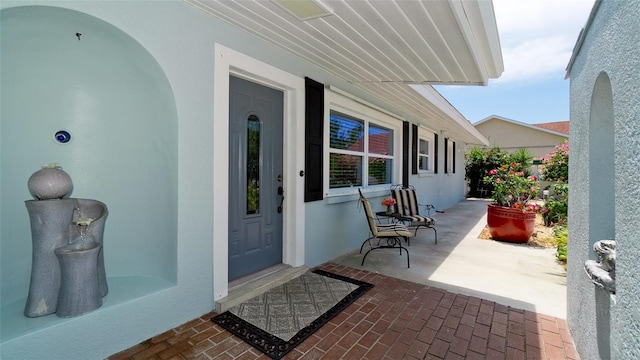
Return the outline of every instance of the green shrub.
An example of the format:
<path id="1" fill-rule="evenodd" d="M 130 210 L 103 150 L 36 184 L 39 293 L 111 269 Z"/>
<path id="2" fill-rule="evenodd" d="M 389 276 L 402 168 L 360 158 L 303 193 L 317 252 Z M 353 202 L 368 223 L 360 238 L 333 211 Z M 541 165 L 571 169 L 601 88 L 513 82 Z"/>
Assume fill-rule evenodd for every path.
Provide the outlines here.
<path id="1" fill-rule="evenodd" d="M 552 194 L 545 202 L 541 210 L 545 225 L 548 226 L 553 226 L 557 224 L 566 224 L 568 213 L 568 184 L 564 183 L 556 183 L 551 186 Z"/>
<path id="2" fill-rule="evenodd" d="M 519 165 L 518 171 L 523 171 L 525 176 L 528 177 L 532 175 L 530 171 L 530 167 L 532 166 L 533 162 L 533 155 L 529 151 L 529 150 L 525 148 L 520 149 L 513 152 L 509 156 L 509 163 L 515 163 Z"/>
<path id="3" fill-rule="evenodd" d="M 489 149 L 485 149 L 477 147 L 472 148 L 468 154 L 465 154 L 465 178 L 468 182 L 470 190 L 469 196 L 480 197 L 488 197 L 494 189 L 488 188 L 483 184 L 483 180 L 488 174 L 490 170 L 500 167 L 501 165 L 510 163 L 509 158 L 509 154 L 505 151 L 496 146 Z"/>
<path id="4" fill-rule="evenodd" d="M 556 259 L 562 263 L 566 264 L 567 260 L 567 255 L 568 233 L 568 228 L 565 226 L 557 226 L 554 230 L 554 236 L 557 242 Z"/>
<path id="5" fill-rule="evenodd" d="M 524 171 L 525 178 L 531 175 L 529 169 L 532 165 L 533 157 L 527 149 L 520 149 L 510 153 L 501 149 L 497 146 L 487 149 L 476 147 L 472 148 L 469 153 L 465 154 L 465 178 L 468 182 L 470 191 L 468 196 L 481 197 L 489 197 L 494 190 L 492 184 L 488 184 L 484 182 L 485 177 L 489 175 L 489 171 L 499 168 L 504 165 L 517 164 L 516 171 Z"/>

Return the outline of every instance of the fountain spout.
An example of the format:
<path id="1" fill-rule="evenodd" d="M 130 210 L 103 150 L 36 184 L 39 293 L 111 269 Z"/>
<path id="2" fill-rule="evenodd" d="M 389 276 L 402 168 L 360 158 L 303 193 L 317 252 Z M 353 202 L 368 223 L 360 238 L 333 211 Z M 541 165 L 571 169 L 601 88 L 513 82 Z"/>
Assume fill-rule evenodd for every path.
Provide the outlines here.
<path id="1" fill-rule="evenodd" d="M 615 272 L 616 250 L 616 240 L 600 240 L 595 243 L 593 249 L 597 256 L 597 260 L 587 260 L 585 263 L 584 268 L 588 276 L 593 283 L 603 289 L 615 295 Z"/>

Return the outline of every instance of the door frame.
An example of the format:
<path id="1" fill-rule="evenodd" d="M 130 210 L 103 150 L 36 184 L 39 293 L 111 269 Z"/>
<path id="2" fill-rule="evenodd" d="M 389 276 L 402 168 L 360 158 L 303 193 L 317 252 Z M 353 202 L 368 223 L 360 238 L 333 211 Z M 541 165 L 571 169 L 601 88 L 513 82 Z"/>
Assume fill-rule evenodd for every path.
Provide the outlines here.
<path id="1" fill-rule="evenodd" d="M 279 90 L 283 92 L 283 186 L 285 193 L 283 208 L 283 263 L 294 267 L 304 265 L 305 214 L 304 209 L 304 179 L 298 173 L 304 169 L 304 86 L 304 78 L 299 77 L 246 55 L 216 43 L 214 48 L 215 52 L 214 69 L 214 101 L 213 142 L 214 146 L 213 163 L 213 255 L 213 296 L 216 301 L 228 295 L 228 226 L 229 156 L 228 152 L 229 140 L 229 76 L 233 75 L 248 80 Z"/>

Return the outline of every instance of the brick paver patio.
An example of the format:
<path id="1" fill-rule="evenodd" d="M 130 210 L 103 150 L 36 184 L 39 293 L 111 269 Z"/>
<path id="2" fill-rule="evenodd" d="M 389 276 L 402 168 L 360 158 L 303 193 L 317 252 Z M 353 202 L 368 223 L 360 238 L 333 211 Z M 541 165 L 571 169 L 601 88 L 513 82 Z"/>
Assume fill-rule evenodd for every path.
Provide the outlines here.
<path id="1" fill-rule="evenodd" d="M 318 268 L 372 283 L 376 286 L 355 302 L 283 358 L 286 359 L 488 359 L 579 359 L 565 320 L 532 312 L 509 307 L 476 297 L 461 295 L 363 270 L 327 263 Z M 112 356 L 109 360 L 138 359 L 268 359 L 268 357 L 209 320 L 216 313 L 209 313 Z"/>

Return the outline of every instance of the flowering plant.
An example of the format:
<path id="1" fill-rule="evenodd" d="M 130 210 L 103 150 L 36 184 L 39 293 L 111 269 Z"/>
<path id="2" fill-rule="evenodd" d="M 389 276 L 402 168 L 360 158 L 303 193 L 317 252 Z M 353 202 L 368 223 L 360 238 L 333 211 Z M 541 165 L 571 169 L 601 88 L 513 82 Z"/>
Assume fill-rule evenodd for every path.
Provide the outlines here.
<path id="1" fill-rule="evenodd" d="M 390 197 L 382 199 L 382 205 L 387 207 L 387 214 L 389 214 L 393 213 L 393 209 L 392 211 L 393 205 L 397 204 L 396 203 L 396 199 L 392 198 L 393 197 Z"/>
<path id="2" fill-rule="evenodd" d="M 496 205 L 506 207 L 518 209 L 526 213 L 539 211 L 540 207 L 531 201 L 537 194 L 539 187 L 537 176 L 526 176 L 525 171 L 521 169 L 521 164 L 517 163 L 512 163 L 509 165 L 503 165 L 497 168 L 490 170 L 484 179 L 484 183 L 493 187 L 492 197 Z"/>
<path id="3" fill-rule="evenodd" d="M 382 205 L 387 207 L 388 209 L 396 204 L 396 200 L 395 199 L 391 197 L 386 197 L 388 198 L 384 198 L 381 203 Z"/>
<path id="4" fill-rule="evenodd" d="M 556 146 L 554 151 L 546 155 L 543 160 L 542 174 L 542 178 L 547 181 L 554 181 L 567 183 L 569 170 L 568 171 L 569 153 L 569 142 L 565 141 L 563 144 Z"/>

